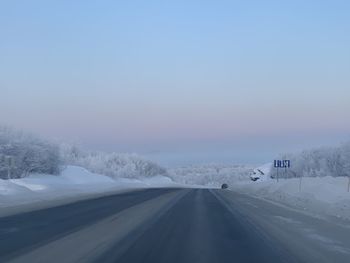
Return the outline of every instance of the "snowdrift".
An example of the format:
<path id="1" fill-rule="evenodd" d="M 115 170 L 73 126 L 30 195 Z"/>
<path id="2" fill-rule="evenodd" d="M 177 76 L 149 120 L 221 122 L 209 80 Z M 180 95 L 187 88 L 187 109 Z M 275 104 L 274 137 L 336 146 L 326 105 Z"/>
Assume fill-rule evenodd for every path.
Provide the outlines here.
<path id="1" fill-rule="evenodd" d="M 251 195 L 271 201 L 277 202 L 287 206 L 309 212 L 315 215 L 325 215 L 342 219 L 350 220 L 350 194 L 347 190 L 348 182 L 348 177 L 333 177 L 329 176 L 321 177 L 308 177 L 298 178 L 280 179 L 277 183 L 276 179 L 272 179 L 268 176 L 263 179 L 255 182 L 251 181 L 241 182 L 232 186 L 232 190 Z"/>
<path id="2" fill-rule="evenodd" d="M 62 171 L 61 175 L 33 174 L 27 177 L 19 179 L 4 180 L 0 179 L 0 207 L 1 211 L 0 215 L 6 214 L 6 208 L 34 204 L 33 209 L 36 209 L 35 204 L 45 205 L 46 208 L 45 202 L 61 200 L 69 202 L 70 198 L 87 198 L 96 194 L 108 194 L 108 192 L 115 192 L 125 190 L 136 189 L 150 187 L 174 187 L 178 186 L 170 178 L 163 176 L 156 176 L 148 178 L 131 179 L 129 178 L 119 178 L 113 179 L 108 176 L 92 173 L 82 167 L 72 166 L 68 166 Z M 47 206 L 52 206 L 48 204 Z"/>

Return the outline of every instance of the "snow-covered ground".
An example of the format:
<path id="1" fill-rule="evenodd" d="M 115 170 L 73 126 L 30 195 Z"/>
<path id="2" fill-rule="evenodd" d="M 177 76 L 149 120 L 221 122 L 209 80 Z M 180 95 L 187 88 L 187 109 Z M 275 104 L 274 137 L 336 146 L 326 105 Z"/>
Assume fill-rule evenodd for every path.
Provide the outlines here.
<path id="1" fill-rule="evenodd" d="M 253 170 L 253 166 L 241 165 L 236 165 L 214 164 L 206 164 L 202 165 L 195 165 L 168 169 L 168 173 L 171 178 L 175 181 L 183 184 L 192 185 L 199 185 L 209 187 L 221 187 L 222 183 L 226 183 L 229 185 L 233 185 L 238 182 L 245 181 L 250 181 L 249 176 Z"/>
<path id="2" fill-rule="evenodd" d="M 334 216 L 341 219 L 350 220 L 350 194 L 347 190 L 348 184 L 348 177 L 333 177 L 329 176 L 321 177 L 303 177 L 300 182 L 300 178 L 286 179 L 280 179 L 277 183 L 277 180 L 269 178 L 268 173 L 268 165 L 258 168 L 264 171 L 265 175 L 262 179 L 255 182 L 251 181 L 241 181 L 231 186 L 231 189 L 237 191 L 282 204 L 290 207 L 299 209 L 318 215 Z"/>
<path id="3" fill-rule="evenodd" d="M 209 187 L 218 186 L 222 183 L 227 182 L 232 190 L 247 194 L 315 214 L 333 216 L 343 219 L 350 220 L 350 194 L 347 190 L 348 178 L 344 177 L 303 177 L 301 183 L 299 179 L 279 179 L 279 182 L 269 177 L 270 163 L 254 169 L 247 167 L 236 166 L 232 168 L 212 166 L 184 168 L 169 172 L 173 179 L 163 176 L 156 176 L 139 179 L 125 178 L 112 178 L 108 176 L 92 173 L 81 167 L 75 166 L 67 166 L 58 177 L 53 175 L 32 174 L 28 177 L 20 179 L 0 180 L 0 216 L 8 214 L 52 206 L 87 198 L 91 198 L 121 191 L 151 187 L 181 187 L 185 184 L 200 185 Z M 250 180 L 249 174 L 254 172 L 259 175 L 260 179 L 254 182 Z"/>
<path id="4" fill-rule="evenodd" d="M 0 216 L 18 212 L 19 211 L 27 211 L 82 199 L 112 193 L 119 191 L 151 187 L 175 187 L 180 185 L 173 182 L 170 178 L 163 176 L 157 176 L 141 179 L 120 178 L 114 179 L 110 177 L 98 174 L 92 173 L 81 167 L 73 166 L 67 166 L 59 176 L 40 174 L 32 174 L 28 177 L 19 179 L 5 180 L 0 179 Z"/>

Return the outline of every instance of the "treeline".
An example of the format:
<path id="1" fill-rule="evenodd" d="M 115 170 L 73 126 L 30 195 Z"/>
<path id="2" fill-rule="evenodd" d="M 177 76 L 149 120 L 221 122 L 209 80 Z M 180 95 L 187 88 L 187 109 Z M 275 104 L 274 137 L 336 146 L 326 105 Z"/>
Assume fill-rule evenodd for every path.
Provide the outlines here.
<path id="1" fill-rule="evenodd" d="M 10 174 L 11 178 L 19 178 L 27 176 L 32 173 L 58 175 L 61 169 L 66 165 L 75 165 L 83 167 L 92 172 L 101 174 L 116 178 L 133 178 L 150 177 L 158 175 L 167 175 L 167 170 L 157 164 L 142 158 L 134 154 L 107 153 L 99 152 L 83 151 L 77 147 L 64 144 L 59 145 L 40 138 L 34 135 L 14 130 L 14 129 L 0 126 L 0 179 L 8 179 L 8 171 Z"/>
<path id="2" fill-rule="evenodd" d="M 344 176 L 350 176 L 350 143 L 346 143 L 336 147 L 325 147 L 308 150 L 295 154 L 284 154 L 279 156 L 279 159 L 287 159 L 291 160 L 291 168 L 285 170 L 280 168 L 279 170 L 278 176 L 283 178 L 285 177 L 290 178 L 303 176 L 312 177 L 316 177 L 331 176 L 335 177 Z M 270 174 L 273 178 L 277 177 L 277 169 L 272 167 Z"/>
<path id="3" fill-rule="evenodd" d="M 89 151 L 83 151 L 75 146 L 67 145 L 62 145 L 61 148 L 62 157 L 65 164 L 72 165 L 81 166 L 93 172 L 109 176 L 113 178 L 135 178 L 150 177 L 158 175 L 167 176 L 167 170 L 155 163 L 148 160 L 146 160 L 135 154 L 108 153 Z"/>
<path id="4" fill-rule="evenodd" d="M 174 181 L 185 184 L 196 185 L 201 185 L 217 187 L 224 183 L 231 185 L 235 184 L 239 181 L 245 181 L 249 180 L 249 176 L 253 170 L 253 168 L 248 166 L 242 165 L 236 165 L 214 164 L 209 164 L 205 165 L 196 165 L 184 167 L 174 168 L 169 170 L 169 175 Z"/>

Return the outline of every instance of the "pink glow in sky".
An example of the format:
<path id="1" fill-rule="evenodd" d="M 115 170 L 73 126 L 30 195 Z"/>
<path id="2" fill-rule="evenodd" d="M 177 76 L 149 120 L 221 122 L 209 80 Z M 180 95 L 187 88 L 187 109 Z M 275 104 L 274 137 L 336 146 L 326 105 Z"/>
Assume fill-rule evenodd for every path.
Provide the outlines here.
<path id="1" fill-rule="evenodd" d="M 249 162 L 250 160 L 265 161 L 281 150 L 291 150 L 305 146 L 340 142 L 350 138 L 350 77 L 350 17 L 350 4 L 345 1 L 297 1 L 278 3 L 274 1 L 254 1 L 253 5 L 245 1 L 202 2 L 180 1 L 166 4 L 156 1 L 146 5 L 142 0 L 134 6 L 114 1 L 88 3 L 81 1 L 52 3 L 41 1 L 19 5 L 8 1 L 0 10 L 0 29 L 2 36 L 0 43 L 0 92 L 1 97 L 0 123 L 35 132 L 51 138 L 72 142 L 103 150 L 150 152 L 180 150 L 197 152 L 212 151 L 217 156 L 229 149 L 234 160 Z M 259 151 L 261 147 L 256 145 L 271 145 L 269 150 Z M 236 157 L 246 149 L 246 158 Z"/>

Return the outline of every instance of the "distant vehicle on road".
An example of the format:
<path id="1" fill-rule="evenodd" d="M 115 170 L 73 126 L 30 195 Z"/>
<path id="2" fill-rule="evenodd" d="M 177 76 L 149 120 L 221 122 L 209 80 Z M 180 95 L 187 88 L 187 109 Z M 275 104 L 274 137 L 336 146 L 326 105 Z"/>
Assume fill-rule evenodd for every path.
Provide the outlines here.
<path id="1" fill-rule="evenodd" d="M 227 189 L 228 187 L 228 186 L 225 182 L 223 185 L 222 183 L 221 189 Z"/>

